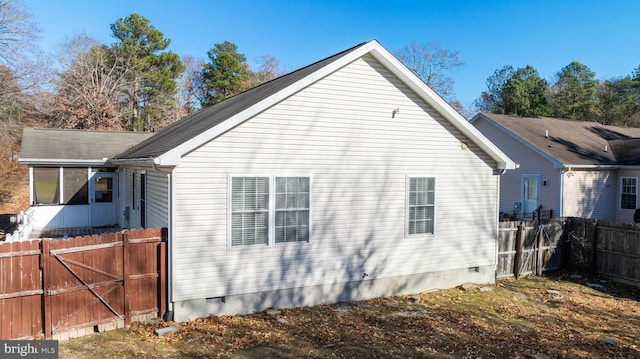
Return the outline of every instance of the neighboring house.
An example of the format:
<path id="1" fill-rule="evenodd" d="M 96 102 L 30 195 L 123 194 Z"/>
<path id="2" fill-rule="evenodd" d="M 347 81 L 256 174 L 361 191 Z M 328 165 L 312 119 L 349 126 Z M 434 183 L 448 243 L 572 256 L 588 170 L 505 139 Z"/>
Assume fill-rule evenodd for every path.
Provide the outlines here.
<path id="1" fill-rule="evenodd" d="M 176 321 L 213 314 L 247 313 L 272 308 L 355 300 L 455 286 L 464 282 L 491 283 L 495 277 L 498 201 L 497 197 L 501 173 L 516 166 L 511 160 L 375 40 L 357 46 L 208 107 L 169 126 L 138 145 L 112 158 L 122 185 L 119 211 L 130 214 L 127 226 L 165 226 L 169 228 L 169 298 Z"/>
<path id="2" fill-rule="evenodd" d="M 532 212 L 541 205 L 543 210 L 553 210 L 553 217 L 573 216 L 633 223 L 635 210 L 638 206 L 638 181 L 640 171 L 640 128 L 632 128 L 602 125 L 597 123 L 544 117 L 529 118 L 483 113 L 475 116 L 470 122 L 520 166 L 517 170 L 508 172 L 502 177 L 500 191 L 500 210 L 511 215 L 516 214 L 518 218 L 531 218 Z"/>
<path id="3" fill-rule="evenodd" d="M 124 151 L 145 139 L 151 137 L 153 133 L 66 130 L 25 128 L 23 134 L 19 161 L 30 166 L 31 207 L 34 212 L 35 228 L 101 227 L 119 225 L 123 224 L 118 208 L 119 188 L 115 165 L 110 162 L 110 158 Z"/>

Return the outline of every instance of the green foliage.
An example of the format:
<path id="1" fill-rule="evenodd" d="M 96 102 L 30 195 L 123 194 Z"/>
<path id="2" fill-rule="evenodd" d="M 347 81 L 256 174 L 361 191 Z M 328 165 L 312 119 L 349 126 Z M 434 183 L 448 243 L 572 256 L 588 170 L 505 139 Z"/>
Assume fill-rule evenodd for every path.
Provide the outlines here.
<path id="1" fill-rule="evenodd" d="M 208 53 L 209 62 L 205 63 L 204 67 L 201 73 L 201 79 L 203 90 L 203 94 L 200 101 L 203 106 L 208 106 L 214 104 L 250 88 L 253 75 L 247 64 L 245 56 L 238 52 L 237 46 L 231 42 L 225 41 L 225 42 L 216 44 Z"/>
<path id="2" fill-rule="evenodd" d="M 500 69 L 495 71 L 493 75 L 487 79 L 487 83 L 488 91 L 483 92 L 480 98 L 476 101 L 476 105 L 480 110 L 495 113 L 529 117 L 536 116 L 545 116 L 550 114 L 550 110 L 545 97 L 545 92 L 548 87 L 547 82 L 540 77 L 535 69 L 529 65 L 523 68 L 514 69 L 512 66 L 507 65 Z"/>
<path id="3" fill-rule="evenodd" d="M 176 81 L 185 68 L 177 54 L 166 50 L 170 43 L 170 39 L 165 39 L 163 33 L 152 26 L 149 20 L 135 13 L 125 18 L 119 19 L 110 26 L 114 37 L 120 41 L 115 43 L 110 47 L 116 58 L 121 59 L 125 62 L 123 69 L 126 73 L 129 85 L 124 92 L 126 100 L 122 103 L 123 127 L 129 130 L 154 130 L 178 119 L 172 117 L 172 109 L 176 107 L 173 97 L 177 90 Z"/>
<path id="4" fill-rule="evenodd" d="M 556 117 L 573 119 L 588 120 L 595 120 L 597 116 L 597 111 L 599 104 L 597 96 L 597 90 L 598 84 L 595 78 L 595 73 L 585 65 L 575 61 L 561 69 L 557 76 L 557 80 L 551 89 L 551 104 Z"/>

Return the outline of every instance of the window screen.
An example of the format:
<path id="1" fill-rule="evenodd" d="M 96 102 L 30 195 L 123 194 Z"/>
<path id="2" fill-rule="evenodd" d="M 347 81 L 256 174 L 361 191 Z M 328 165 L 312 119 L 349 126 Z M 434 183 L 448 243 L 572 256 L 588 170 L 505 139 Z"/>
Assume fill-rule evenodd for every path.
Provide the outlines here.
<path id="1" fill-rule="evenodd" d="M 60 183 L 59 168 L 33 168 L 34 200 L 35 204 L 59 204 Z"/>

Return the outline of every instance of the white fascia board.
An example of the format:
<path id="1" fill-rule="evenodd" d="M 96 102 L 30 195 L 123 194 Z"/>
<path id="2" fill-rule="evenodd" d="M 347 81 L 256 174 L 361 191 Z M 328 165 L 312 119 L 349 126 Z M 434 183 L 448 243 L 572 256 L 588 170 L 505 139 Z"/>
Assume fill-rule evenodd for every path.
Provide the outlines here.
<path id="1" fill-rule="evenodd" d="M 157 165 L 168 166 L 176 166 L 179 164 L 181 157 L 238 125 L 312 84 L 362 56 L 370 51 L 377 43 L 372 41 L 331 63 L 293 84 L 275 93 L 245 110 L 240 112 L 212 128 L 196 136 L 190 140 L 157 157 L 155 160 Z"/>
<path id="2" fill-rule="evenodd" d="M 632 166 L 610 165 L 577 165 L 563 164 L 562 167 L 564 169 L 635 169 L 640 168 L 640 166 Z"/>
<path id="3" fill-rule="evenodd" d="M 133 158 L 131 159 L 116 159 L 112 160 L 112 163 L 119 165 L 140 166 L 151 166 L 156 162 L 156 158 Z"/>
<path id="4" fill-rule="evenodd" d="M 497 162 L 497 169 L 514 169 L 518 168 L 518 164 L 511 159 L 496 146 L 468 121 L 454 109 L 441 97 L 429 87 L 416 75 L 380 44 L 375 42 L 373 51 L 371 51 L 373 56 L 384 64 L 388 69 L 402 80 L 410 88 L 446 119 Z"/>
<path id="5" fill-rule="evenodd" d="M 18 162 L 23 164 L 34 165 L 57 166 L 61 166 L 65 165 L 70 166 L 78 165 L 83 166 L 102 166 L 107 165 L 108 159 L 77 160 L 69 159 L 53 159 L 31 158 L 19 158 Z"/>
<path id="6" fill-rule="evenodd" d="M 536 153 L 550 162 L 554 168 L 564 168 L 565 165 L 551 156 L 539 149 L 538 147 L 534 146 L 500 124 L 494 121 L 490 118 L 479 112 L 470 122 L 471 124 L 481 118 L 486 121 L 490 124 L 499 129 L 515 140 Z"/>

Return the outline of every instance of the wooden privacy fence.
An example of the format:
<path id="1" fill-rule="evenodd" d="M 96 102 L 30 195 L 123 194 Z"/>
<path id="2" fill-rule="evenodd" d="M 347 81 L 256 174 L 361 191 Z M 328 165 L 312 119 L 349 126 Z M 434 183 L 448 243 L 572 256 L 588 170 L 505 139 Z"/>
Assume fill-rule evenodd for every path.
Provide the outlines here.
<path id="1" fill-rule="evenodd" d="M 552 219 L 546 224 L 534 224 L 534 222 L 499 222 L 499 236 L 496 275 L 497 279 L 512 277 L 518 278 L 527 275 L 541 275 L 543 271 L 560 269 L 563 264 L 564 248 L 562 239 L 564 232 L 564 221 L 560 219 Z"/>
<path id="2" fill-rule="evenodd" d="M 47 339 L 62 339 L 79 336 L 96 330 L 101 331 L 126 326 L 132 321 L 146 320 L 152 317 L 162 317 L 166 308 L 166 229 L 127 230 L 117 233 L 62 239 L 42 239 L 0 244 L 0 339 L 25 339 L 43 337 Z"/>
<path id="3" fill-rule="evenodd" d="M 567 225 L 568 240 L 571 247 L 571 263 L 576 269 L 589 270 L 595 273 L 605 275 L 625 283 L 640 286 L 640 225 L 634 224 L 626 224 L 578 218 L 567 218 Z"/>

